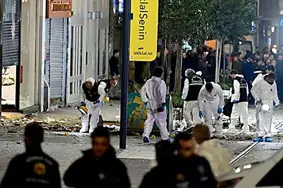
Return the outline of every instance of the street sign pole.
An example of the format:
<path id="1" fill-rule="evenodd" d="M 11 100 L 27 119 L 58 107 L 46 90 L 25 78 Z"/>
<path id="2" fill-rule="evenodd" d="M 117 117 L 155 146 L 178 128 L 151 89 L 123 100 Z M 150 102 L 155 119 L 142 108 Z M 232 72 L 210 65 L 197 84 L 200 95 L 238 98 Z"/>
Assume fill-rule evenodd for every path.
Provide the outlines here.
<path id="1" fill-rule="evenodd" d="M 121 100 L 120 129 L 120 149 L 126 149 L 126 145 L 127 127 L 127 111 L 128 91 L 128 80 L 129 60 L 129 53 L 130 23 L 130 12 L 131 0 L 125 0 L 124 3 L 124 7 L 123 28 L 123 32 L 122 59 L 122 78 L 121 87 L 122 85 L 121 92 Z"/>

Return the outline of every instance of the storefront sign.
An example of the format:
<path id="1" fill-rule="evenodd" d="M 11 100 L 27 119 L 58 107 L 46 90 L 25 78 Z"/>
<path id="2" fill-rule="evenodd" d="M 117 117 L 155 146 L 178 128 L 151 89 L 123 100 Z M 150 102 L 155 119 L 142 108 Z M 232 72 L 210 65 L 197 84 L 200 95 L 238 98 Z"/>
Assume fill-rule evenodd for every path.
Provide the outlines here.
<path id="1" fill-rule="evenodd" d="M 158 0 L 135 0 L 131 2 L 131 11 L 133 14 L 133 20 L 131 21 L 130 40 L 130 61 L 152 61 L 156 58 L 157 50 L 157 40 L 158 18 Z"/>
<path id="2" fill-rule="evenodd" d="M 47 0 L 47 8 L 46 17 L 49 18 L 58 18 L 71 17 L 72 15 L 72 0 Z"/>

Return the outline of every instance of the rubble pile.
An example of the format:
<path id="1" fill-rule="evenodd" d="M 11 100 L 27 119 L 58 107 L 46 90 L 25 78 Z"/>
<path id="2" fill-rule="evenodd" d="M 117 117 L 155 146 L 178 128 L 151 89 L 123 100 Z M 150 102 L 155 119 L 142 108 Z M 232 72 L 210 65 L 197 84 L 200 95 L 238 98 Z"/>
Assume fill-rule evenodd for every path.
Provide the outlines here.
<path id="1" fill-rule="evenodd" d="M 5 129 L 20 129 L 24 127 L 27 124 L 35 121 L 41 123 L 43 127 L 46 131 L 63 132 L 79 132 L 81 128 L 81 122 L 80 117 L 75 117 L 67 119 L 61 119 L 46 117 L 39 116 L 36 114 L 32 115 L 31 115 L 20 118 L 12 118 L 12 119 L 4 117 L 0 118 L 0 127 L 5 127 Z M 103 125 L 106 127 L 112 132 L 118 132 L 120 129 L 120 127 L 116 125 Z"/>
<path id="2" fill-rule="evenodd" d="M 0 126 L 5 126 L 7 129 L 12 128 L 21 128 L 25 126 L 27 124 L 35 121 L 41 123 L 45 130 L 52 131 L 61 131 L 76 132 L 80 130 L 80 120 L 79 118 L 67 119 L 53 119 L 49 117 L 44 118 L 36 116 L 37 115 L 33 115 L 31 116 L 27 116 L 20 118 L 14 118 L 10 119 L 2 117 L 0 120 Z"/>

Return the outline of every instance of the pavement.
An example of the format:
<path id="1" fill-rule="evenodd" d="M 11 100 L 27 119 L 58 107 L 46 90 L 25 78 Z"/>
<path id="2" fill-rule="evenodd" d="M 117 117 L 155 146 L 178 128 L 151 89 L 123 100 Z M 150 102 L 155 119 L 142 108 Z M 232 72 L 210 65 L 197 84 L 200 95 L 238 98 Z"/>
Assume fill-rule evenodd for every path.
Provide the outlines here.
<path id="1" fill-rule="evenodd" d="M 81 115 L 81 114 L 74 106 L 70 106 L 65 108 L 60 108 L 52 109 L 51 111 L 43 113 L 38 113 L 37 116 L 43 118 L 47 118 L 47 117 L 55 119 L 79 119 Z M 107 122 L 119 122 L 120 120 L 120 101 L 114 100 L 112 100 L 107 103 L 104 103 L 101 113 L 102 116 L 104 121 Z"/>
<path id="2" fill-rule="evenodd" d="M 117 153 L 117 157 L 121 159 L 126 164 L 133 188 L 137 188 L 143 176 L 155 163 L 154 143 L 158 140 L 154 140 L 151 144 L 143 144 L 140 137 L 127 137 L 127 150 L 119 150 L 119 136 L 112 136 L 111 143 L 116 149 Z M 80 151 L 90 148 L 90 142 L 89 137 L 83 136 L 63 136 L 55 135 L 49 132 L 46 132 L 45 141 L 43 144 L 43 149 L 60 163 L 60 171 L 62 176 L 71 163 L 82 155 Z M 0 149 L 1 153 L 0 158 L 0 179 L 2 178 L 9 162 L 13 156 L 24 151 L 24 146 L 22 140 L 23 135 L 22 132 L 12 133 L 8 133 L 0 128 Z M 245 163 L 264 160 L 269 157 L 282 147 L 282 143 L 263 143 L 254 151 L 235 164 L 235 166 Z M 230 152 L 232 160 L 235 157 L 250 145 L 251 141 L 220 141 Z"/>
<path id="3" fill-rule="evenodd" d="M 13 125 L 7 125 L 7 122 L 0 122 L 0 179 L 2 178 L 9 162 L 13 156 L 24 151 L 24 148 L 22 140 L 23 134 L 23 129 L 22 125 L 29 121 L 38 120 L 42 120 L 50 127 L 57 127 L 62 124 L 65 126 L 75 126 L 80 127 L 80 112 L 73 107 L 59 108 L 47 113 L 39 113 L 33 116 L 32 119 L 19 117 L 21 119 L 26 119 L 18 121 L 15 114 L 8 114 L 12 120 L 11 121 Z M 117 157 L 119 158 L 126 164 L 133 188 L 137 188 L 143 176 L 155 163 L 154 143 L 158 140 L 153 140 L 152 144 L 143 144 L 140 136 L 127 136 L 127 150 L 119 150 L 119 136 L 113 135 L 111 141 L 117 152 Z M 75 133 L 65 130 L 57 132 L 57 129 L 54 130 L 46 129 L 45 143 L 43 145 L 44 150 L 58 161 L 60 165 L 60 171 L 62 175 L 68 167 L 73 161 L 81 156 L 81 151 L 90 148 L 90 142 L 89 137 L 83 134 Z M 238 166 L 244 164 L 266 160 L 283 146 L 281 139 L 283 127 L 283 115 L 283 109 L 275 112 L 273 127 L 279 127 L 280 132 L 274 143 L 261 143 L 257 147 L 234 164 L 233 166 Z M 120 106 L 119 101 L 113 101 L 110 103 L 106 103 L 102 111 L 102 115 L 105 122 L 111 124 L 119 121 Z M 235 141 L 221 140 L 222 145 L 230 151 L 231 160 L 243 151 L 252 143 L 250 140 L 244 141 Z M 253 124 L 255 120 L 254 115 L 254 109 L 250 109 L 250 120 Z M 25 120 L 25 123 L 20 122 Z"/>

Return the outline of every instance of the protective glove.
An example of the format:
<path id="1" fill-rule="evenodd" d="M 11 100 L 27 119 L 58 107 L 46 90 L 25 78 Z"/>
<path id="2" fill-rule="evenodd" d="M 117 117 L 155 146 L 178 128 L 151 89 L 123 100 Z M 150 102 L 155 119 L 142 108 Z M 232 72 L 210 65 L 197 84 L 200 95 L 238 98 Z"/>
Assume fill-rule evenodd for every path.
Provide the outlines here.
<path id="1" fill-rule="evenodd" d="M 201 111 L 199 111 L 199 117 L 202 118 L 204 117 L 204 113 Z"/>
<path id="2" fill-rule="evenodd" d="M 159 112 L 164 112 L 166 108 L 166 104 L 164 103 L 160 105 L 157 110 Z"/>
<path id="3" fill-rule="evenodd" d="M 217 112 L 219 113 L 217 114 L 221 114 L 223 111 L 223 109 L 222 108 L 218 108 Z"/>
<path id="4" fill-rule="evenodd" d="M 99 101 L 95 101 L 94 104 L 98 106 L 103 106 L 103 102 L 102 102 L 98 100 Z"/>
<path id="5" fill-rule="evenodd" d="M 281 105 L 275 105 L 274 108 L 274 110 L 279 110 L 280 106 Z"/>
<path id="6" fill-rule="evenodd" d="M 86 103 L 83 101 L 81 101 L 81 106 L 86 106 Z"/>

